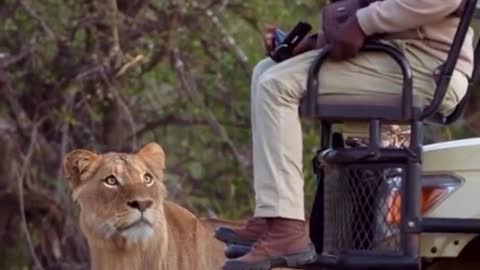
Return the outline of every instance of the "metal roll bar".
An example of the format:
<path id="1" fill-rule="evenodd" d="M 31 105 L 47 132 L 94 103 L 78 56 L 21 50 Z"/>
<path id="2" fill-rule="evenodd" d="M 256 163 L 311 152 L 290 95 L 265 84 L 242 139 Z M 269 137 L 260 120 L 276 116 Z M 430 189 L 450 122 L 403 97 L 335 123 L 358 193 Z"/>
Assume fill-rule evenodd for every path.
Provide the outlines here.
<path id="1" fill-rule="evenodd" d="M 466 0 L 465 9 L 463 13 L 447 58 L 442 68 L 433 99 L 430 105 L 423 111 L 420 120 L 431 118 L 439 108 L 447 92 L 451 77 L 455 68 L 467 33 L 472 20 L 475 14 L 477 0 Z M 457 107 L 455 113 L 442 121 L 442 124 L 447 124 L 453 122 L 460 116 L 459 112 L 463 112 L 465 104 L 464 98 Z"/>

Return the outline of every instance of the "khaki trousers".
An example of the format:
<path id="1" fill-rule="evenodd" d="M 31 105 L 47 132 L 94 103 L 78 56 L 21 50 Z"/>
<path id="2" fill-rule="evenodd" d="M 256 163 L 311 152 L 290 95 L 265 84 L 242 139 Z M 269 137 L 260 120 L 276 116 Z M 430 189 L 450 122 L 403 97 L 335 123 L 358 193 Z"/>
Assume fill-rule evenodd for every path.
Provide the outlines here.
<path id="1" fill-rule="evenodd" d="M 303 155 L 302 132 L 298 111 L 299 101 L 305 92 L 308 69 L 319 51 L 315 50 L 300 55 L 278 64 L 269 59 L 264 59 L 256 65 L 253 73 L 251 89 L 251 108 L 254 176 L 254 184 L 256 205 L 255 217 L 277 217 L 305 220 L 304 203 L 302 153 Z M 380 94 L 401 94 L 402 75 L 398 66 L 390 57 L 380 53 L 363 53 L 353 59 L 340 62 L 327 62 L 322 66 L 319 76 L 320 94 L 360 94 L 371 95 Z M 409 41 L 396 41 L 393 43 L 399 47 L 410 61 L 414 78 L 413 82 L 415 94 L 431 99 L 435 86 L 433 72 L 443 62 L 407 44 Z M 452 78 L 449 90 L 441 108 L 442 111 L 452 110 L 465 93 L 468 85 L 467 77 L 457 70 Z M 343 131 L 355 133 L 355 127 L 351 131 Z"/>

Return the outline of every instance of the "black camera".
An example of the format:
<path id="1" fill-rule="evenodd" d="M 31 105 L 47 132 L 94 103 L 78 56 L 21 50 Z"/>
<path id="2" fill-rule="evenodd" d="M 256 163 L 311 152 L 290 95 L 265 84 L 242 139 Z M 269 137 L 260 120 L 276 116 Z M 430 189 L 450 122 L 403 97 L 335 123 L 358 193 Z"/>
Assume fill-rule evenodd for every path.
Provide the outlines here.
<path id="1" fill-rule="evenodd" d="M 275 30 L 274 37 L 274 42 L 275 48 L 270 52 L 269 56 L 276 62 L 281 62 L 291 57 L 293 50 L 305 37 L 311 31 L 312 27 L 311 25 L 305 22 L 299 22 L 293 29 L 292 31 L 287 34 L 278 29 Z"/>

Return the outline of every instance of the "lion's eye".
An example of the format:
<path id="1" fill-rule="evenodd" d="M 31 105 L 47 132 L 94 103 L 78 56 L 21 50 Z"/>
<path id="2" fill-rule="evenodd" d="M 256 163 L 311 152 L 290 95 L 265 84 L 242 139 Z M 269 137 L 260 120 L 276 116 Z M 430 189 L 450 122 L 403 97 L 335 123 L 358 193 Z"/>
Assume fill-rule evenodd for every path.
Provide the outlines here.
<path id="1" fill-rule="evenodd" d="M 153 176 L 151 174 L 147 173 L 145 174 L 144 175 L 144 180 L 147 185 L 152 185 L 153 183 Z"/>
<path id="2" fill-rule="evenodd" d="M 104 183 L 108 186 L 112 186 L 110 187 L 117 186 L 119 183 L 115 176 L 112 175 L 105 178 Z"/>

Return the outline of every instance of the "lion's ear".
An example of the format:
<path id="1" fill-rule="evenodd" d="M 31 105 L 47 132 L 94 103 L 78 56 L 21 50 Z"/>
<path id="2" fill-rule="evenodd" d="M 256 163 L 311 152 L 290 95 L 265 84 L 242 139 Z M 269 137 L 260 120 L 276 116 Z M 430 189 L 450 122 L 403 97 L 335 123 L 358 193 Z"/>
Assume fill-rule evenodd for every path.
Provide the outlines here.
<path id="1" fill-rule="evenodd" d="M 80 150 L 75 150 L 71 152 L 65 156 L 63 164 L 65 177 L 72 191 L 81 184 L 81 180 L 80 176 L 100 157 L 98 155 L 92 152 L 86 150 L 78 149 Z"/>
<path id="2" fill-rule="evenodd" d="M 165 154 L 161 146 L 156 143 L 150 143 L 146 145 L 142 148 L 142 149 L 138 151 L 137 155 L 141 158 L 149 165 L 153 167 L 152 169 L 158 169 L 163 170 L 165 167 Z"/>

